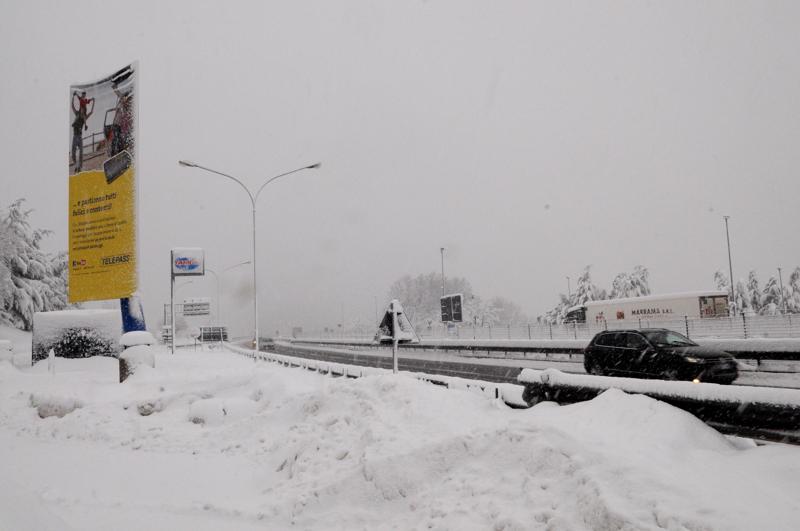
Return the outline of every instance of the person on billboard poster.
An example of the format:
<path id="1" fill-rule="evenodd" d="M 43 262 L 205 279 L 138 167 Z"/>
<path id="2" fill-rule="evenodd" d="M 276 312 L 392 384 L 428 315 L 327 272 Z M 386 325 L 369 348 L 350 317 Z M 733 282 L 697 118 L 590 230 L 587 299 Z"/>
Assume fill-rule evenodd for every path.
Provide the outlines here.
<path id="1" fill-rule="evenodd" d="M 87 120 L 94 110 L 94 98 L 87 98 L 85 91 L 79 93 L 74 90 L 71 105 L 75 117 L 72 123 L 73 134 L 71 154 L 73 163 L 75 167 L 75 173 L 80 172 L 83 164 L 83 130 L 88 129 Z M 92 108 L 89 109 L 90 103 Z"/>

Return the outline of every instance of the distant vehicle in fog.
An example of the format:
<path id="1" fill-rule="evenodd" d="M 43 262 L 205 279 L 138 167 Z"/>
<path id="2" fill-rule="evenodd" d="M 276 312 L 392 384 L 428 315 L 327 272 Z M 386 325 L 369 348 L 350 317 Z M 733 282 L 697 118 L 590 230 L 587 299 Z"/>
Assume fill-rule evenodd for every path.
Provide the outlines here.
<path id="1" fill-rule="evenodd" d="M 619 330 L 599 332 L 591 341 L 584 351 L 584 367 L 587 373 L 598 375 L 616 375 L 641 378 L 656 378 L 730 384 L 738 377 L 737 361 L 728 353 L 720 350 L 700 346 L 681 334 L 667 329 L 642 329 L 640 330 Z"/>
<path id="2" fill-rule="evenodd" d="M 618 321 L 649 321 L 680 318 L 705 318 L 729 316 L 728 293 L 723 291 L 700 291 L 692 292 L 667 294 L 593 301 L 568 309 L 564 322 L 569 323 L 598 323 Z"/>

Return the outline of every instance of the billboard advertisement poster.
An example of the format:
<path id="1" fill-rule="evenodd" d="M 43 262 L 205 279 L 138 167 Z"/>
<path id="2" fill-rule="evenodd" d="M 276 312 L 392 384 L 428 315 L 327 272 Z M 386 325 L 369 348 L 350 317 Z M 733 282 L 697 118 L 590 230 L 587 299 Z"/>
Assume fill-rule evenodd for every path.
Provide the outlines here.
<path id="1" fill-rule="evenodd" d="M 69 231 L 69 302 L 127 298 L 137 290 L 137 187 L 135 169 L 137 106 L 136 96 L 138 63 L 133 63 L 98 81 L 72 85 L 70 89 L 69 117 L 69 202 L 68 209 Z"/>
<path id="2" fill-rule="evenodd" d="M 204 275 L 204 249 L 200 248 L 175 248 L 171 249 L 172 276 L 200 276 Z"/>

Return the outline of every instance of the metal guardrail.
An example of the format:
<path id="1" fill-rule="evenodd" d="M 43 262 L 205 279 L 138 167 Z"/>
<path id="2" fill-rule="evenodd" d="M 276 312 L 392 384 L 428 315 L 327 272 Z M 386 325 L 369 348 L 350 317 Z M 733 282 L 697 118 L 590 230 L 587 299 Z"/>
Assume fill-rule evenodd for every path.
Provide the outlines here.
<path id="1" fill-rule="evenodd" d="M 289 345 L 278 346 L 287 354 L 251 350 L 224 343 L 224 345 L 229 351 L 249 357 L 255 361 L 259 360 L 273 362 L 288 367 L 298 367 L 328 375 L 356 378 L 379 374 L 391 374 L 391 359 L 387 367 L 371 366 L 294 356 L 301 347 L 293 347 Z M 523 386 L 518 384 L 514 380 L 508 379 L 498 382 L 493 382 L 463 378 L 458 376 L 451 376 L 414 371 L 402 370 L 407 374 L 419 380 L 453 389 L 464 389 L 480 393 L 488 398 L 500 399 L 510 407 L 515 408 L 527 408 L 528 406 L 522 399 Z M 328 355 L 336 353 L 312 349 L 311 353 L 319 355 Z M 309 349 L 305 349 L 304 354 L 309 355 Z M 512 381 L 516 383 L 506 383 Z"/>

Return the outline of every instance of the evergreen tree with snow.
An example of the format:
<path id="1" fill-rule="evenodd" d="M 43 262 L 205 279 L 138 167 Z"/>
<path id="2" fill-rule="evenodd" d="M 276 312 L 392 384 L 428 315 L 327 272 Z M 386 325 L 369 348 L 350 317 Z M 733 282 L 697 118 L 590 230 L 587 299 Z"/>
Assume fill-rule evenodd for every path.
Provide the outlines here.
<path id="1" fill-rule="evenodd" d="M 714 273 L 714 280 L 715 288 L 720 291 L 730 292 L 730 285 L 728 277 L 721 271 L 719 270 Z"/>
<path id="2" fill-rule="evenodd" d="M 619 273 L 612 282 L 611 294 L 609 298 L 613 299 L 645 296 L 651 293 L 649 286 L 649 273 L 646 267 L 637 264 L 632 273 Z M 600 299 L 606 298 L 601 295 Z"/>
<path id="3" fill-rule="evenodd" d="M 734 314 L 741 313 L 751 313 L 750 305 L 746 287 L 743 281 L 739 280 L 735 286 L 734 295 L 734 300 L 733 302 L 734 306 L 733 310 Z"/>
<path id="4" fill-rule="evenodd" d="M 23 210 L 24 199 L 19 199 L 8 207 L 7 212 L 0 217 L 0 321 L 4 322 L 25 330 L 31 330 L 34 312 L 58 310 L 67 307 L 67 267 L 65 252 L 54 256 L 44 252 L 40 247 L 42 239 L 51 231 L 31 228 L 28 220 L 31 210 Z"/>
<path id="5" fill-rule="evenodd" d="M 595 300 L 601 300 L 603 293 L 591 280 L 590 267 L 592 266 L 586 266 L 586 267 L 577 281 L 577 285 L 572 300 L 573 305 L 584 304 L 587 302 Z"/>
<path id="6" fill-rule="evenodd" d="M 762 305 L 761 299 L 762 295 L 755 270 L 751 270 L 748 276 L 748 280 L 746 285 L 748 305 L 753 312 L 758 313 L 761 311 Z"/>
<path id="7" fill-rule="evenodd" d="M 629 297 L 632 290 L 631 280 L 628 274 L 623 272 L 616 275 L 612 283 L 610 298 L 613 299 L 624 298 Z"/>
<path id="8" fill-rule="evenodd" d="M 762 292 L 761 299 L 762 308 L 759 312 L 763 315 L 775 315 L 780 307 L 781 301 L 781 295 L 778 281 L 774 276 L 770 276 Z"/>
<path id="9" fill-rule="evenodd" d="M 787 292 L 786 306 L 789 313 L 800 313 L 800 267 L 797 267 L 790 275 L 788 285 L 786 290 Z"/>
<path id="10" fill-rule="evenodd" d="M 628 296 L 633 297 L 637 297 L 650 295 L 651 291 L 649 287 L 649 273 L 646 267 L 641 265 L 637 265 L 629 277 L 631 289 Z"/>

